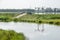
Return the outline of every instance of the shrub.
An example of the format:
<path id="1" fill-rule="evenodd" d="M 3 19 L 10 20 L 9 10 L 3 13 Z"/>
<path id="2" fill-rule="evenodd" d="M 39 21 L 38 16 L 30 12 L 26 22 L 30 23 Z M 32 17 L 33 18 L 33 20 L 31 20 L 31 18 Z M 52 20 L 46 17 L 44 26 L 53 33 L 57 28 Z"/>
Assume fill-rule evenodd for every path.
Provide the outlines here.
<path id="1" fill-rule="evenodd" d="M 55 24 L 59 25 L 60 23 L 60 22 L 56 22 Z"/>
<path id="2" fill-rule="evenodd" d="M 42 23 L 42 21 L 39 21 L 39 23 Z"/>
<path id="3" fill-rule="evenodd" d="M 25 40 L 25 35 L 24 37 L 23 33 L 18 33 L 12 30 L 9 31 L 5 30 L 0 30 L 0 40 Z"/>
<path id="4" fill-rule="evenodd" d="M 18 22 L 18 19 L 16 18 L 12 20 L 15 22 Z"/>
<path id="5" fill-rule="evenodd" d="M 53 24 L 55 22 L 49 22 L 49 24 Z"/>

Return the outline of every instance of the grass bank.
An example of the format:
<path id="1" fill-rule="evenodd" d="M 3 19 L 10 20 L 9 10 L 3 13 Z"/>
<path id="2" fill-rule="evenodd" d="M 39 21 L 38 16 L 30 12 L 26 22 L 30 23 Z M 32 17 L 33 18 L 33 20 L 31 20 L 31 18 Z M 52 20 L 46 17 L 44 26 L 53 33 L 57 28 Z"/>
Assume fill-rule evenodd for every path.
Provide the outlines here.
<path id="1" fill-rule="evenodd" d="M 33 23 L 31 22 L 36 23 L 47 23 L 51 24 L 60 25 L 60 14 L 28 14 L 23 16 L 19 18 L 13 18 L 20 14 L 21 13 L 0 13 L 0 22 L 12 22 L 10 21 L 19 22 L 29 22 Z"/>
<path id="2" fill-rule="evenodd" d="M 20 14 L 18 13 L 0 13 L 0 22 L 9 22 L 13 21 L 13 17 L 17 16 L 18 15 Z"/>
<path id="3" fill-rule="evenodd" d="M 4 30 L 0 29 L 0 40 L 25 40 L 25 35 L 24 37 L 23 33 L 18 33 L 12 30 L 7 31 L 9 30 Z"/>
<path id="4" fill-rule="evenodd" d="M 46 23 L 53 24 L 60 25 L 60 14 L 39 14 L 41 15 L 35 14 L 30 14 L 32 15 L 28 14 L 19 18 L 14 19 L 13 21 L 18 22 L 27 22 L 40 23 Z"/>

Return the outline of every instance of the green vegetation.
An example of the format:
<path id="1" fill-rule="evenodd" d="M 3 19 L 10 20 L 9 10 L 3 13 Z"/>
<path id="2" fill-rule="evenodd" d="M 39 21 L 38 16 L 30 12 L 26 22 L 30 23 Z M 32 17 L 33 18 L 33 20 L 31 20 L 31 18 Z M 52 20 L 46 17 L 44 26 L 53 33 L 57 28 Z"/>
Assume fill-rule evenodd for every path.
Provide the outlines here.
<path id="1" fill-rule="evenodd" d="M 30 15 L 28 14 L 24 16 L 17 19 L 18 22 L 27 22 L 40 23 L 44 23 L 55 24 L 60 25 L 60 14 L 43 14 L 37 15 L 39 14 L 34 14 Z"/>
<path id="2" fill-rule="evenodd" d="M 27 22 L 40 23 L 46 23 L 53 24 L 60 25 L 60 14 L 32 14 L 30 13 L 19 18 L 13 18 L 15 17 L 20 14 L 18 13 L 0 13 L 0 22 L 12 22 L 10 21 L 18 22 Z"/>
<path id="3" fill-rule="evenodd" d="M 0 22 L 9 22 L 13 20 L 13 16 L 14 17 L 18 15 L 20 14 L 18 13 L 0 13 Z"/>
<path id="4" fill-rule="evenodd" d="M 16 33 L 16 32 L 12 30 L 9 31 L 5 30 L 1 30 L 0 28 L 0 40 L 25 40 L 25 35 L 24 37 L 23 33 Z"/>

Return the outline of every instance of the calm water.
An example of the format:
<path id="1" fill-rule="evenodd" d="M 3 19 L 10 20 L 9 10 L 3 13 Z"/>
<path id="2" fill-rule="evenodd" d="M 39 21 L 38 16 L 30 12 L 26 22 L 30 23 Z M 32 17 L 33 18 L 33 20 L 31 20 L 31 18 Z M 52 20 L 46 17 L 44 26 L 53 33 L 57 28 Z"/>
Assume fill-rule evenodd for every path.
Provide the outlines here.
<path id="1" fill-rule="evenodd" d="M 60 26 L 53 25 L 45 24 L 40 24 L 39 26 L 40 30 L 40 31 L 37 30 L 37 26 L 39 25 L 33 23 L 18 23 L 10 22 L 8 23 L 0 22 L 0 29 L 9 30 L 15 30 L 17 32 L 22 32 L 26 35 L 25 36 L 29 38 L 29 40 L 60 40 Z M 42 33 L 41 29 L 42 31 L 42 26 L 44 25 L 44 31 Z"/>

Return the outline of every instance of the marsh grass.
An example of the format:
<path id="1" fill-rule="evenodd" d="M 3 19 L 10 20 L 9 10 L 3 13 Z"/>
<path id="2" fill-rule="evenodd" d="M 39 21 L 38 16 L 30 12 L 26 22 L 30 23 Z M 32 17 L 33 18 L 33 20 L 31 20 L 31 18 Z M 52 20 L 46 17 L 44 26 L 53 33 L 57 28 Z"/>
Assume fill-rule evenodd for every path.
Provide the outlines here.
<path id="1" fill-rule="evenodd" d="M 59 25 L 58 24 L 60 25 L 60 14 L 28 14 L 23 16 L 19 18 L 12 18 L 17 16 L 18 15 L 20 14 L 18 13 L 14 13 L 16 14 L 12 13 L 11 14 L 9 13 L 4 13 L 6 14 L 2 13 L 4 14 L 0 13 L 0 22 L 12 22 L 10 21 L 19 22 L 24 22 L 37 23 L 46 23 Z"/>
<path id="2" fill-rule="evenodd" d="M 25 37 L 23 33 L 18 33 L 12 30 L 4 30 L 0 29 L 0 40 L 25 40 Z"/>

